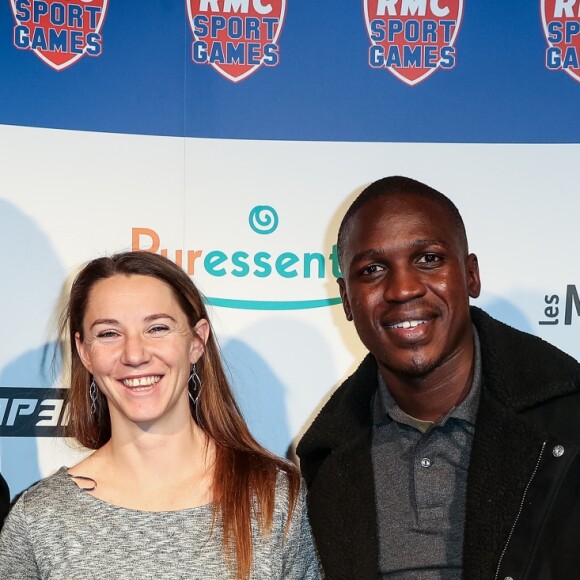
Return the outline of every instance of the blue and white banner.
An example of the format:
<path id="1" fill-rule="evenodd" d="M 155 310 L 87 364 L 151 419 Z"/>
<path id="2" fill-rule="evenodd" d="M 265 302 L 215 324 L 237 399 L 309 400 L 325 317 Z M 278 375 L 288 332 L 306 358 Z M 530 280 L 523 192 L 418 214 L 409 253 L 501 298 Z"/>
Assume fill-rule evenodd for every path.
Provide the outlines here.
<path id="1" fill-rule="evenodd" d="M 367 183 L 386 175 L 401 174 L 422 180 L 453 198 L 465 218 L 471 248 L 479 257 L 484 293 L 475 303 L 506 322 L 546 339 L 579 358 L 580 274 L 576 266 L 580 105 L 580 0 L 549 0 L 475 3 L 468 0 L 363 0 L 349 3 L 272 0 L 122 0 L 6 0 L 0 3 L 0 100 L 0 243 L 2 259 L 0 357 L 0 469 L 15 494 L 63 464 L 73 464 L 85 452 L 57 435 L 66 418 L 61 389 L 66 388 L 65 365 L 54 355 L 58 314 L 78 265 L 96 256 L 126 249 L 146 249 L 164 254 L 187 270 L 207 298 L 216 332 L 240 403 L 257 439 L 284 456 L 332 390 L 355 369 L 364 352 L 352 325 L 344 320 L 337 286 L 336 231 L 347 206 Z"/>

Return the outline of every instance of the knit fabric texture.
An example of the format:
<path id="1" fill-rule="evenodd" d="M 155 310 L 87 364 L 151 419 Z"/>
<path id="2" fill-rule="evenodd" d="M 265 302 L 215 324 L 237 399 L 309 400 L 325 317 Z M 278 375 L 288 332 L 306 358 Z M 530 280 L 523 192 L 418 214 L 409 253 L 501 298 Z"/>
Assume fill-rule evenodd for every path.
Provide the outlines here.
<path id="1" fill-rule="evenodd" d="M 225 580 L 235 578 L 235 566 L 227 562 L 222 549 L 222 531 L 219 519 L 212 527 L 213 509 L 211 504 L 189 509 L 166 512 L 147 512 L 118 507 L 95 498 L 78 487 L 67 474 L 64 467 L 23 494 L 10 513 L 0 536 L 0 577 L 15 580 L 66 580 L 81 578 L 89 580 L 136 579 L 173 580 Z M 280 473 L 277 479 L 272 529 L 268 535 L 262 536 L 256 521 L 252 521 L 254 552 L 253 556 L 252 579 L 294 579 L 315 580 L 321 577 L 306 512 L 304 485 L 298 499 L 288 532 L 284 535 L 288 509 L 288 489 L 286 476 Z"/>

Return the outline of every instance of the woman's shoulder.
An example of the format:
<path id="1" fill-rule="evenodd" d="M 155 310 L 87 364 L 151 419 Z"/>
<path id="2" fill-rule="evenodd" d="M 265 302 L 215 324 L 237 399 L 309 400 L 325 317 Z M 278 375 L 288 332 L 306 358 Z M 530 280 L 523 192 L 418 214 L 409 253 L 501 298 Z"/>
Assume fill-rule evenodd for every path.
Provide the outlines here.
<path id="1" fill-rule="evenodd" d="M 68 468 L 63 466 L 52 474 L 40 480 L 24 491 L 20 496 L 18 501 L 24 500 L 26 502 L 46 501 L 47 497 L 51 497 L 60 492 L 65 493 L 70 484 L 68 473 Z"/>
<path id="2" fill-rule="evenodd" d="M 23 492 L 19 497 L 15 504 L 13 509 L 20 509 L 29 512 L 59 504 L 64 501 L 70 502 L 71 498 L 71 493 L 74 489 L 68 476 L 66 467 L 62 467 L 51 475 L 41 480 Z"/>
<path id="3" fill-rule="evenodd" d="M 292 520 L 300 519 L 302 513 L 305 509 L 306 495 L 306 486 L 300 475 L 293 471 L 289 472 L 279 468 L 276 475 L 275 492 L 274 509 L 275 515 L 282 516 L 284 520 L 290 515 Z"/>
<path id="4" fill-rule="evenodd" d="M 71 492 L 75 489 L 70 487 L 71 482 L 69 480 L 66 467 L 61 467 L 57 472 L 41 480 L 20 494 L 9 513 L 7 520 L 7 526 L 10 521 L 17 521 L 22 524 L 31 523 L 39 524 L 45 520 L 50 521 L 58 514 L 71 502 Z"/>
<path id="5" fill-rule="evenodd" d="M 278 468 L 276 471 L 276 480 L 275 485 L 277 494 L 280 493 L 288 495 L 291 488 L 295 488 L 302 487 L 302 483 L 300 477 L 294 470 L 292 465 L 289 470 Z"/>

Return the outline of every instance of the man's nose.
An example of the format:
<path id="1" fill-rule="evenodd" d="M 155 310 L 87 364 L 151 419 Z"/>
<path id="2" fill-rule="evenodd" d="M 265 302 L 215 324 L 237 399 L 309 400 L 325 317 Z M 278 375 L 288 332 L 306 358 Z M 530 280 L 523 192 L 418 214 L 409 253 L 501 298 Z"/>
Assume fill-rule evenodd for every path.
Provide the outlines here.
<path id="1" fill-rule="evenodd" d="M 420 273 L 411 266 L 391 268 L 385 278 L 384 297 L 385 301 L 390 302 L 405 302 L 423 296 L 426 290 L 423 282 Z"/>

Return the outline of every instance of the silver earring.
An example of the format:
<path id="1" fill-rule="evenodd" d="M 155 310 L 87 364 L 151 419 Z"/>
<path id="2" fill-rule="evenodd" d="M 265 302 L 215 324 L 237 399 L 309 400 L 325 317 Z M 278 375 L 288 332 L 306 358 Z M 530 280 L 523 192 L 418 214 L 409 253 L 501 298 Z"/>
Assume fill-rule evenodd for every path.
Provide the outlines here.
<path id="1" fill-rule="evenodd" d="M 202 384 L 199 376 L 196 371 L 196 364 L 192 362 L 191 369 L 191 373 L 188 382 L 188 386 L 191 385 L 191 389 L 188 389 L 189 396 L 191 400 L 197 409 L 197 405 L 199 400 Z"/>
<path id="2" fill-rule="evenodd" d="M 94 378 L 92 378 L 90 385 L 89 391 L 89 395 L 91 402 L 91 415 L 95 414 L 96 410 L 97 393 L 97 389 L 96 384 L 94 380 Z"/>

